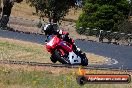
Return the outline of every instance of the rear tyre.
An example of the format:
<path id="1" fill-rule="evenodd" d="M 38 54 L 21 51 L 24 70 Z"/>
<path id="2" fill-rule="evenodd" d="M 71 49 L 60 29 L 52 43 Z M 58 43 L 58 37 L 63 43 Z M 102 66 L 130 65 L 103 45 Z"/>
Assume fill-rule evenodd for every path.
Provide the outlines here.
<path id="1" fill-rule="evenodd" d="M 88 64 L 88 60 L 85 54 L 86 53 L 82 54 L 81 65 L 83 66 L 87 66 Z"/>
<path id="2" fill-rule="evenodd" d="M 66 60 L 62 57 L 61 56 L 60 52 L 57 50 L 54 51 L 54 52 L 58 61 L 63 64 L 68 64 Z"/>

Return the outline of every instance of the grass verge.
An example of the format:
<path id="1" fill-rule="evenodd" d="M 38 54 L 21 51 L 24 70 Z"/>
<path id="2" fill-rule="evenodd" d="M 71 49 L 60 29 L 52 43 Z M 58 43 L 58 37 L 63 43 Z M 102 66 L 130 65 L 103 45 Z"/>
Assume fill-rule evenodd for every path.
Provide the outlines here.
<path id="1" fill-rule="evenodd" d="M 44 62 L 50 62 L 50 60 L 46 58 L 49 58 L 50 56 L 46 50 L 45 51 L 44 46 L 38 44 L 23 42 L 23 43 L 19 41 L 10 40 L 10 42 L 8 41 L 5 40 L 7 39 L 4 39 L 0 41 L 0 59 L 7 60 L 16 60 L 29 61 Z"/>
<path id="2" fill-rule="evenodd" d="M 79 86 L 76 81 L 76 78 L 78 69 L 59 68 L 47 67 L 28 66 L 18 65 L 10 65 L 0 64 L 0 87 L 3 88 L 107 88 L 105 87 L 112 88 L 130 88 L 132 87 L 132 83 L 128 84 L 108 84 L 110 85 L 104 84 L 87 84 L 83 86 Z M 0 38 L 0 57 L 1 59 L 20 60 L 28 61 L 45 62 L 51 61 L 48 59 L 50 55 L 45 50 L 43 45 L 27 42 L 16 40 L 4 38 Z M 124 72 L 118 71 L 111 71 L 87 70 L 87 73 L 90 74 L 120 74 L 129 73 L 125 71 Z M 95 61 L 97 56 L 92 55 L 90 59 L 94 57 Z M 93 63 L 92 61 L 91 63 Z"/>
<path id="3" fill-rule="evenodd" d="M 107 88 L 105 87 L 112 88 L 130 88 L 132 87 L 132 83 L 128 84 L 108 84 L 110 85 L 106 84 L 86 84 L 83 86 L 78 85 L 76 81 L 76 76 L 77 78 L 76 71 L 75 69 L 70 70 L 72 69 L 65 69 L 65 72 L 62 72 L 57 75 L 56 74 L 51 72 L 51 70 L 45 70 L 44 68 L 43 71 L 37 70 L 30 70 L 30 71 L 27 69 L 14 69 L 10 68 L 0 67 L 0 84 L 1 88 Z M 116 73 L 120 74 L 125 72 L 118 72 L 104 71 L 91 70 L 86 72 L 89 74 L 91 74 L 93 71 L 93 74 L 104 73 L 113 73 L 118 74 Z M 56 70 L 56 71 L 60 68 L 56 68 L 52 69 L 52 70 Z"/>

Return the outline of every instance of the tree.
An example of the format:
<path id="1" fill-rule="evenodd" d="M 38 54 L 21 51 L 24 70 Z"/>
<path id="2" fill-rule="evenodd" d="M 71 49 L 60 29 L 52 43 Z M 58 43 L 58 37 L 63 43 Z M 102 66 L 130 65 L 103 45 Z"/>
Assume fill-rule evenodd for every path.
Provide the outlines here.
<path id="1" fill-rule="evenodd" d="M 87 28 L 87 27 L 92 29 L 93 28 L 97 28 L 101 30 L 110 31 L 119 31 L 118 26 L 120 24 L 126 19 L 128 18 L 130 7 L 129 1 L 127 0 L 84 0 L 84 4 L 83 11 L 78 20 L 76 25 L 77 27 L 77 32 L 80 33 L 81 29 L 78 28 L 80 27 Z M 85 32 L 85 31 L 88 29 L 84 30 L 84 34 Z"/>
<path id="2" fill-rule="evenodd" d="M 71 7 L 74 6 L 75 3 L 74 0 L 27 0 L 28 4 L 29 2 L 31 7 L 32 6 L 36 8 L 38 12 L 39 10 L 41 14 L 42 12 L 43 14 L 43 15 L 54 20 L 54 22 L 60 21 L 59 20 L 63 17 L 64 17 Z"/>

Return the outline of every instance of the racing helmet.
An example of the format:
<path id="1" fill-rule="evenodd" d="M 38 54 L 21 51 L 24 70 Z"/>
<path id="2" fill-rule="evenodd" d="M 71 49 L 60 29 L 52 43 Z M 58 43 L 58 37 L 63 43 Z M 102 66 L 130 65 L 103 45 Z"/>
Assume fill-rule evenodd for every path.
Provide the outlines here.
<path id="1" fill-rule="evenodd" d="M 54 28 L 52 24 L 48 24 L 44 26 L 44 29 L 45 35 L 52 35 L 54 31 Z"/>

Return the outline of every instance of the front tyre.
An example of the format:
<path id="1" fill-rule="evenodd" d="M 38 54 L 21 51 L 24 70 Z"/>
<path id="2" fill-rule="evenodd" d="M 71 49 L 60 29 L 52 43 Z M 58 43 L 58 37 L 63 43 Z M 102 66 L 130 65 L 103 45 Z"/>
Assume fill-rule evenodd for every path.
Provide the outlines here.
<path id="1" fill-rule="evenodd" d="M 54 63 L 58 62 L 57 61 L 57 57 L 56 59 L 55 55 L 51 55 L 50 60 Z"/>
<path id="2" fill-rule="evenodd" d="M 54 52 L 56 56 L 56 58 L 60 63 L 64 64 L 68 64 L 66 60 L 65 61 L 64 56 L 63 58 L 58 50 L 55 50 Z"/>

